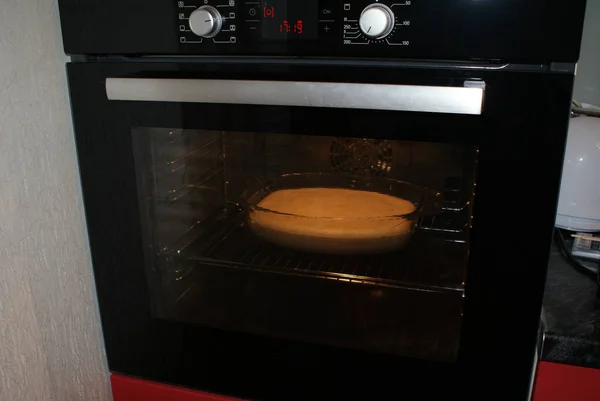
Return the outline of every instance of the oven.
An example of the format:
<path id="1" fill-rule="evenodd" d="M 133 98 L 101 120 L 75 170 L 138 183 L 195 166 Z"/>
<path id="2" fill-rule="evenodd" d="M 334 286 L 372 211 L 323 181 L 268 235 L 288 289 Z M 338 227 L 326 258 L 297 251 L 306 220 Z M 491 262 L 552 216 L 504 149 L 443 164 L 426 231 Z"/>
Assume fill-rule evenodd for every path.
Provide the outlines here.
<path id="1" fill-rule="evenodd" d="M 386 10 L 404 7 L 416 16 L 390 28 L 389 39 L 406 27 L 409 44 L 431 25 L 419 24 L 419 1 L 362 8 L 358 3 L 301 3 L 278 1 L 217 4 L 218 15 L 201 5 L 175 2 L 166 10 L 152 3 L 142 13 L 159 20 L 159 9 L 181 22 L 163 29 L 174 43 L 134 35 L 114 42 L 93 36 L 119 18 L 116 9 L 92 22 L 89 6 L 62 0 L 61 11 L 67 53 L 78 53 L 67 66 L 73 118 L 92 256 L 108 362 L 112 372 L 248 399 L 426 399 L 452 395 L 474 400 L 489 391 L 506 399 L 527 399 L 535 367 L 540 311 L 562 167 L 577 50 L 556 47 L 557 61 L 546 60 L 526 43 L 511 54 L 502 40 L 490 48 L 506 59 L 479 60 L 461 55 L 480 49 L 475 45 L 440 48 L 440 60 L 432 60 L 424 43 L 414 46 L 414 60 L 403 56 L 403 46 L 369 39 L 361 46 L 343 45 L 308 52 L 309 45 L 330 35 L 318 18 L 326 13 L 336 34 L 346 35 L 341 19 L 360 7 L 371 19 L 359 26 L 363 42 L 370 23 L 382 35 Z M 253 9 L 259 23 L 240 20 Z M 574 26 L 582 20 L 581 10 L 571 12 Z M 269 16 L 284 11 L 285 23 Z M 238 18 L 235 35 L 228 20 Z M 191 49 L 206 49 L 206 54 L 191 54 Z M 133 15 L 126 3 L 123 14 Z"/>

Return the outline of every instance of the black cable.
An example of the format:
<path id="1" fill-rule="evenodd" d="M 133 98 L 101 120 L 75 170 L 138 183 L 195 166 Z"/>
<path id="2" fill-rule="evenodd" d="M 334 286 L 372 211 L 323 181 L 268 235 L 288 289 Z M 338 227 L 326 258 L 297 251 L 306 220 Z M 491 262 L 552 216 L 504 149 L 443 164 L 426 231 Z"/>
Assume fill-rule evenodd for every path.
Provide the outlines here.
<path id="1" fill-rule="evenodd" d="M 600 285 L 600 277 L 598 271 L 596 271 L 583 265 L 573 257 L 569 248 L 568 247 L 560 228 L 555 227 L 554 234 L 554 239 L 557 246 L 562 255 L 569 263 L 574 269 L 598 282 Z"/>

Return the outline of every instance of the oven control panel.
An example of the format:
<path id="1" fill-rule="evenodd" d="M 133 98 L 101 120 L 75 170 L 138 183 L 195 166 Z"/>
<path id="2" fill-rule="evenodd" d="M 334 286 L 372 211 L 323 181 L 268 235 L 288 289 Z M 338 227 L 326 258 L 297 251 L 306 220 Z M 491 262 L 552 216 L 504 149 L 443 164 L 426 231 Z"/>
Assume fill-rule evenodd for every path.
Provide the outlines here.
<path id="1" fill-rule="evenodd" d="M 178 0 L 177 5 L 177 20 L 180 44 L 186 46 L 197 46 L 199 53 L 203 47 L 226 50 L 224 47 L 271 48 L 319 49 L 324 51 L 332 47 L 411 47 L 411 28 L 414 24 L 413 17 L 416 0 L 250 0 Z"/>

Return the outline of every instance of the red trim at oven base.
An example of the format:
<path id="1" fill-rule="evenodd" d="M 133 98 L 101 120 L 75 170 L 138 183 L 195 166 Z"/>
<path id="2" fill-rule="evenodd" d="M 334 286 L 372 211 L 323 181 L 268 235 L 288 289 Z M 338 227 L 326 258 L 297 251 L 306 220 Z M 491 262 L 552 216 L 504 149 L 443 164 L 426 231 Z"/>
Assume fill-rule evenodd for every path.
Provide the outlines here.
<path id="1" fill-rule="evenodd" d="M 537 378 L 533 401 L 596 401 L 600 400 L 600 370 L 547 362 L 541 362 L 538 368 Z"/>
<path id="2" fill-rule="evenodd" d="M 116 374 L 111 374 L 111 382 L 114 401 L 241 401 L 241 400 L 214 394 L 163 384 L 137 379 Z"/>
<path id="3" fill-rule="evenodd" d="M 541 362 L 538 368 L 537 378 L 533 401 L 600 401 L 600 370 L 579 367 L 546 362 Z M 112 373 L 111 379 L 114 401 L 242 401 L 242 400 L 194 390 L 132 378 Z"/>

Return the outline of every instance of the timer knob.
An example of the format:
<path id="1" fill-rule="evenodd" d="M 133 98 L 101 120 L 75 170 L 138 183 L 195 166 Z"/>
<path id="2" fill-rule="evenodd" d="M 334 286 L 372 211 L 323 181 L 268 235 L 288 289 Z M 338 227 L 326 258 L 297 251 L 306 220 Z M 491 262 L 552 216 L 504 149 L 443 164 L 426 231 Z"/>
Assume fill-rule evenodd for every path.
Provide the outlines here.
<path id="1" fill-rule="evenodd" d="M 198 36 L 206 38 L 212 38 L 221 30 L 222 24 L 222 17 L 219 11 L 215 7 L 205 5 L 194 10 L 189 17 L 189 23 L 191 31 Z"/>
<path id="2" fill-rule="evenodd" d="M 395 17 L 391 9 L 385 5 L 380 3 L 375 3 L 366 7 L 362 12 L 359 19 L 359 27 L 363 34 L 371 38 L 378 39 L 382 39 L 391 33 L 394 27 Z"/>

